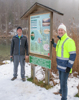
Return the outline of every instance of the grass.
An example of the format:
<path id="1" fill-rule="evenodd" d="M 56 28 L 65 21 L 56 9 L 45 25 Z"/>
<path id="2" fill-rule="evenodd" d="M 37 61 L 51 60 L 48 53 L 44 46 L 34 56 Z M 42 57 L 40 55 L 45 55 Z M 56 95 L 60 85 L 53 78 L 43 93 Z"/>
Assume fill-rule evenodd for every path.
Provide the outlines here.
<path id="1" fill-rule="evenodd" d="M 51 84 L 48 85 L 43 82 L 44 81 L 39 81 L 35 78 L 36 79 L 31 78 L 27 78 L 27 81 L 29 81 L 36 84 L 36 85 L 44 88 L 48 90 L 49 89 L 53 87 L 54 86 L 49 85 Z"/>
<path id="2" fill-rule="evenodd" d="M 77 95 L 76 93 L 75 97 L 79 97 L 78 93 Z"/>
<path id="3" fill-rule="evenodd" d="M 10 59 L 10 45 L 4 45 L 0 44 L 0 62 L 2 62 L 4 60 Z"/>

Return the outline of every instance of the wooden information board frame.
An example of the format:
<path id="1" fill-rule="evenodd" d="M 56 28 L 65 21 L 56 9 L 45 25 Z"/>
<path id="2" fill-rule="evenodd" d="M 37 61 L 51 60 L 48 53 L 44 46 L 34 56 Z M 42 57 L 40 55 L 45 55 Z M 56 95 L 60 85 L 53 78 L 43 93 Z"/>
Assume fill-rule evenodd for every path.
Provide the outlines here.
<path id="1" fill-rule="evenodd" d="M 31 53 L 30 50 L 30 17 L 32 16 L 39 15 L 43 14 L 50 13 L 50 40 L 52 39 L 53 31 L 53 14 L 54 12 L 60 15 L 62 15 L 64 14 L 60 12 L 55 10 L 56 9 L 53 9 L 42 4 L 36 2 L 36 3 L 25 12 L 21 18 L 21 19 L 28 20 L 28 31 L 29 43 L 28 41 L 29 47 L 29 55 L 32 57 L 38 57 L 38 59 L 41 59 L 48 60 L 52 61 L 52 47 L 53 47 L 51 43 L 51 40 L 50 43 L 50 56 L 43 55 L 35 53 Z M 45 83 L 48 84 L 49 84 L 50 75 L 50 71 L 51 67 L 49 68 L 45 68 Z M 34 80 L 35 78 L 35 64 L 37 63 L 32 63 L 34 62 L 30 60 L 31 62 L 31 76 Z M 42 67 L 44 67 L 43 65 Z"/>
<path id="2" fill-rule="evenodd" d="M 30 17 L 33 16 L 37 15 L 36 16 L 38 15 L 49 14 L 50 14 L 50 34 L 49 32 L 50 36 L 50 41 L 52 39 L 53 29 L 52 23 L 53 19 L 52 17 L 54 16 L 52 14 L 54 13 L 48 12 L 44 13 L 40 12 L 39 14 L 31 14 L 29 17 L 29 27 L 28 25 L 29 29 L 29 34 L 30 32 L 30 26 L 31 28 L 30 21 Z M 52 47 L 50 42 L 50 53 L 49 51 L 50 55 L 50 56 L 43 55 L 30 52 L 30 43 L 31 45 L 30 40 L 30 34 L 29 36 L 29 54 L 33 56 L 42 57 L 42 58 L 51 59 L 52 58 L 51 54 L 52 56 Z"/>

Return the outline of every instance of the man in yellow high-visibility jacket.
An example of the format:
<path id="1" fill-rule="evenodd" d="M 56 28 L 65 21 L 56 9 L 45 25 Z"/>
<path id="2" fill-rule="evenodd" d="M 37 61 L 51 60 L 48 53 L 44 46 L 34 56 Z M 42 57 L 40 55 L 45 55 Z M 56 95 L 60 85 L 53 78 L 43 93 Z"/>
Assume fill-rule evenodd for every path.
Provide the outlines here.
<path id="1" fill-rule="evenodd" d="M 59 92 L 62 96 L 61 100 L 67 100 L 67 82 L 69 74 L 72 70 L 72 67 L 74 63 L 76 56 L 76 48 L 74 40 L 69 37 L 68 37 L 66 29 L 66 26 L 64 24 L 60 24 L 62 25 L 59 25 L 58 30 L 58 37 L 59 39 L 57 43 L 58 44 L 54 43 L 54 39 L 51 40 L 53 41 L 51 41 L 53 45 L 54 48 L 55 46 L 56 50 L 56 56 L 57 64 L 57 68 L 59 72 L 60 86 L 60 91 Z"/>

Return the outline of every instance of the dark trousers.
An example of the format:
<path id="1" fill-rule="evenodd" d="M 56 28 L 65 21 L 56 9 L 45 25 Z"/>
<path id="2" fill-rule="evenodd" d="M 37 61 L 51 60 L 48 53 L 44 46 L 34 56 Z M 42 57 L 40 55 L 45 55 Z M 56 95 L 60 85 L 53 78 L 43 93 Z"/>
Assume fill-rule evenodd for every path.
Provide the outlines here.
<path id="1" fill-rule="evenodd" d="M 61 100 L 67 100 L 67 93 L 68 91 L 67 86 L 67 82 L 69 74 L 69 73 L 64 72 L 60 71 L 59 70 L 59 74 L 60 84 L 60 94 L 62 94 L 62 96 Z"/>

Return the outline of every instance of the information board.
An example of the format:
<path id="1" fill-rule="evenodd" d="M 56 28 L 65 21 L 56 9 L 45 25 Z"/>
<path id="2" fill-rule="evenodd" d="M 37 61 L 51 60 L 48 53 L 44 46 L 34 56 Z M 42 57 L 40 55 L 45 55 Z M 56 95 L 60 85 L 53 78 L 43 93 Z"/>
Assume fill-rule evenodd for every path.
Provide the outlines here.
<path id="1" fill-rule="evenodd" d="M 41 58 L 33 56 L 29 56 L 29 62 L 33 64 L 41 66 L 46 68 L 51 69 L 51 60 Z"/>
<path id="2" fill-rule="evenodd" d="M 48 13 L 44 14 L 34 15 L 30 16 L 30 53 L 33 53 L 41 55 L 48 56 L 49 58 L 50 54 L 50 13 Z"/>

